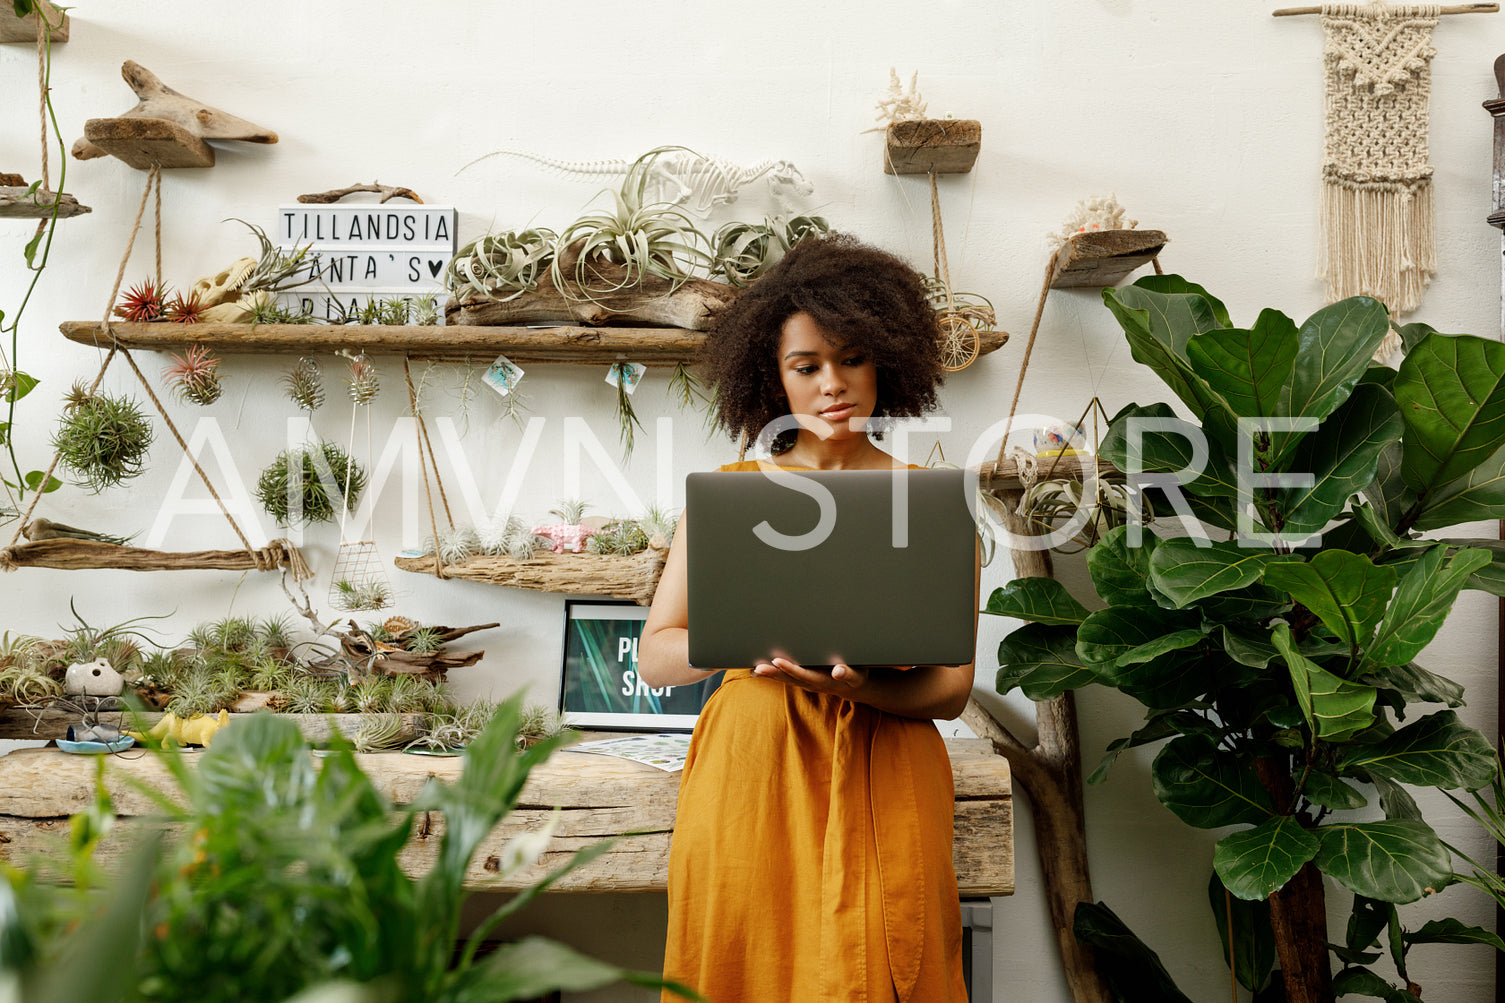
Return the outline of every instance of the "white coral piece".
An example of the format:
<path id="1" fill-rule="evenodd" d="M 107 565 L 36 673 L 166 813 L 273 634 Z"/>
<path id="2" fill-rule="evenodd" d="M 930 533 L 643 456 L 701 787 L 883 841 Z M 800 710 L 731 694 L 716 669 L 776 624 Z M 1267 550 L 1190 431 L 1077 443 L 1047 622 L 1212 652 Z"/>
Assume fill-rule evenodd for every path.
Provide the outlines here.
<path id="1" fill-rule="evenodd" d="M 917 71 L 912 75 L 908 91 L 903 88 L 895 68 L 891 67 L 888 95 L 877 103 L 877 121 L 885 126 L 897 122 L 922 119 L 926 117 L 926 105 L 917 90 Z"/>
<path id="2" fill-rule="evenodd" d="M 1066 219 L 1059 231 L 1047 237 L 1052 250 L 1059 249 L 1071 237 L 1078 233 L 1105 230 L 1132 229 L 1138 226 L 1138 220 L 1127 219 L 1125 210 L 1113 194 L 1088 197 L 1078 202 Z"/>

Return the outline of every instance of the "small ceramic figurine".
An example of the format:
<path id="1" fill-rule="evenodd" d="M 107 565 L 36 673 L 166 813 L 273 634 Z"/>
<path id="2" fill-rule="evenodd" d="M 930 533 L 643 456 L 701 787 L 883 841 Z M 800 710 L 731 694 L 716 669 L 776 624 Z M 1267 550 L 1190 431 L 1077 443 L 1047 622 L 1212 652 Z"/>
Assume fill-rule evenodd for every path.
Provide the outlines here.
<path id="1" fill-rule="evenodd" d="M 118 696 L 123 692 L 125 682 L 123 676 L 119 673 L 103 658 L 98 658 L 92 661 L 71 664 L 65 672 L 64 690 L 67 695 Z"/>
<path id="2" fill-rule="evenodd" d="M 1083 444 L 1084 432 L 1080 427 L 1067 422 L 1057 421 L 1038 427 L 1034 430 L 1033 441 L 1034 451 L 1037 456 L 1050 456 L 1073 455 L 1079 452 Z"/>

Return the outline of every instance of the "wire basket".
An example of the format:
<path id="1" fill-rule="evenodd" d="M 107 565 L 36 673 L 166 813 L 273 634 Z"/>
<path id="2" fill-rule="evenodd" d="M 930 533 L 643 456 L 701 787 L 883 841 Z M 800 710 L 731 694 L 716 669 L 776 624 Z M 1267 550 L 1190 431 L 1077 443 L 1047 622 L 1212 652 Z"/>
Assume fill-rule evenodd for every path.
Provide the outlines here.
<path id="1" fill-rule="evenodd" d="M 393 590 L 383 561 L 373 540 L 355 542 L 342 542 L 339 547 L 331 577 L 328 598 L 331 606 L 341 612 L 375 611 L 393 605 Z"/>

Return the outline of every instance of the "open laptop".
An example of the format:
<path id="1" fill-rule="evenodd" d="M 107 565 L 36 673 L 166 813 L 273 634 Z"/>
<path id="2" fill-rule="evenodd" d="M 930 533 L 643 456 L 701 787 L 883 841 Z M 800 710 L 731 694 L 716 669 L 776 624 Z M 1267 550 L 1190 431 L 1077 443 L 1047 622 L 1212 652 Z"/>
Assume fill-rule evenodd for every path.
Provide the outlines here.
<path id="1" fill-rule="evenodd" d="M 689 662 L 699 668 L 749 667 L 780 652 L 805 666 L 861 665 L 966 664 L 974 658 L 977 605 L 975 582 L 975 528 L 968 502 L 969 483 L 965 470 L 712 472 L 688 475 L 686 487 Z"/>

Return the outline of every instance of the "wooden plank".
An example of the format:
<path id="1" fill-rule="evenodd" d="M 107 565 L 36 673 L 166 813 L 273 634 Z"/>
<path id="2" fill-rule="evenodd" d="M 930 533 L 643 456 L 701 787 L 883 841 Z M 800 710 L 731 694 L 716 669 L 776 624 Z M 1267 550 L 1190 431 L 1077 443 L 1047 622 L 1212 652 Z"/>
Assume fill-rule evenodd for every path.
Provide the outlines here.
<path id="1" fill-rule="evenodd" d="M 84 139 L 135 169 L 148 170 L 157 165 L 166 168 L 205 168 L 215 166 L 215 152 L 206 141 L 177 123 L 164 119 L 124 117 L 105 119 L 91 119 L 85 122 Z"/>
<path id="2" fill-rule="evenodd" d="M 44 189 L 28 194 L 28 186 L 0 185 L 0 218 L 52 218 L 55 209 L 58 218 L 68 218 L 92 211 L 91 207 L 80 204 L 75 196 L 65 193 L 57 193 Z"/>
<path id="3" fill-rule="evenodd" d="M 563 862 L 574 851 L 610 836 L 619 839 L 610 851 L 554 886 L 558 891 L 575 893 L 663 891 L 680 776 L 624 760 L 563 750 L 532 771 L 517 808 L 483 842 L 467 873 L 467 887 L 507 891 L 523 889 Z M 57 859 L 66 848 L 67 815 L 84 807 L 93 797 L 95 758 L 40 749 L 16 751 L 0 758 L 0 859 L 19 864 L 35 859 Z M 962 896 L 1010 895 L 1014 890 L 1011 783 L 1006 759 L 977 749 L 987 743 L 948 741 L 956 790 L 954 860 Z M 110 758 L 105 780 L 122 820 L 98 848 L 97 857 L 106 868 L 118 865 L 127 856 L 133 835 L 160 823 L 150 820 L 156 805 L 125 777 L 166 793 L 175 790 L 171 776 L 155 756 Z M 411 804 L 432 776 L 450 783 L 459 775 L 463 761 L 385 754 L 356 757 L 377 788 L 395 804 Z M 537 863 L 503 879 L 498 874 L 505 846 L 514 837 L 547 824 L 558 805 L 562 815 L 548 850 Z M 415 833 L 399 859 L 410 874 L 420 874 L 434 865 L 445 824 L 436 812 L 414 818 Z M 192 766 L 197 753 L 178 753 Z"/>
<path id="4" fill-rule="evenodd" d="M 0 44 L 36 44 L 38 27 L 36 13 L 29 14 L 24 18 L 17 18 L 10 2 L 0 6 Z M 68 41 L 71 28 L 71 20 L 67 13 L 54 5 L 49 17 L 49 23 L 52 27 L 50 33 L 50 43 L 55 44 Z"/>
<path id="5" fill-rule="evenodd" d="M 966 173 L 971 171 L 980 150 L 981 126 L 978 120 L 926 119 L 891 123 L 887 128 L 884 172 L 890 174 Z"/>
<path id="6" fill-rule="evenodd" d="M 636 555 L 624 556 L 544 552 L 529 560 L 516 560 L 504 557 L 474 556 L 463 563 L 441 565 L 439 577 L 446 579 L 463 579 L 516 588 L 560 594 L 580 594 L 629 599 L 643 605 L 651 604 L 667 552 L 650 548 Z M 421 557 L 400 556 L 394 559 L 395 567 L 406 571 L 433 575 L 435 566 L 434 556 Z"/>
<path id="7" fill-rule="evenodd" d="M 266 325 L 207 323 L 187 325 L 167 323 L 109 323 L 67 321 L 58 326 L 66 339 L 92 347 L 108 347 L 112 339 L 128 349 L 178 352 L 197 344 L 222 354 L 330 354 L 342 349 L 374 355 L 406 355 L 412 359 L 487 364 L 501 353 L 519 365 L 542 364 L 606 365 L 622 357 L 657 368 L 692 362 L 704 338 L 704 333 L 673 328 L 637 328 L 558 326 L 544 327 L 333 325 Z M 989 331 L 981 334 L 980 355 L 998 350 L 1008 338 L 1005 332 Z"/>
<path id="8" fill-rule="evenodd" d="M 1057 254 L 1049 283 L 1051 288 L 1100 287 L 1114 285 L 1130 273 L 1158 256 L 1168 240 L 1164 232 L 1156 230 L 1107 230 L 1073 234 Z"/>
<path id="9" fill-rule="evenodd" d="M 65 737 L 68 726 L 79 724 L 79 714 L 59 709 L 9 707 L 0 712 L 0 740 L 51 740 Z M 360 714 L 288 714 L 283 716 L 297 723 L 306 740 L 317 743 L 326 742 L 337 732 L 345 736 L 354 736 L 366 719 Z M 100 716 L 102 722 L 128 728 L 136 727 L 130 722 L 138 719 L 148 728 L 157 723 L 163 714 L 156 712 L 143 712 L 136 718 L 130 718 L 123 712 L 105 711 Z M 400 715 L 403 727 L 394 740 L 410 740 L 418 736 L 424 715 L 409 713 Z M 89 756 L 78 756 L 70 758 L 88 762 Z"/>

